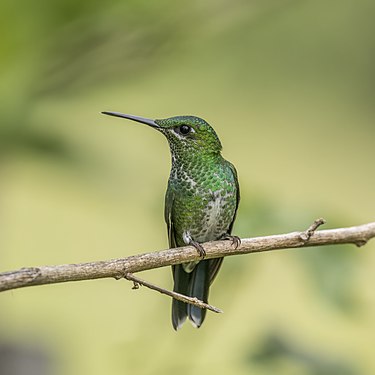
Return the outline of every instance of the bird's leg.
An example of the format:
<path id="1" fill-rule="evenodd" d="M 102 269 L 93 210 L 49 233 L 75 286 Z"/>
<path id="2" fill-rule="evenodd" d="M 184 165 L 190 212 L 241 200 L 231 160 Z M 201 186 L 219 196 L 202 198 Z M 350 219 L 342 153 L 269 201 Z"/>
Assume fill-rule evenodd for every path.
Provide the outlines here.
<path id="1" fill-rule="evenodd" d="M 201 258 L 204 259 L 206 255 L 206 251 L 205 250 L 201 244 L 193 240 L 191 240 L 189 244 L 196 248 L 196 249 L 198 252 Z"/>
<path id="2" fill-rule="evenodd" d="M 232 242 L 232 246 L 233 244 L 236 250 L 241 243 L 241 241 L 240 237 L 236 236 L 233 236 L 227 233 L 220 238 L 223 240 L 229 240 Z"/>
<path id="3" fill-rule="evenodd" d="M 202 259 L 204 259 L 206 255 L 206 252 L 201 244 L 194 240 L 191 235 L 189 231 L 184 231 L 183 234 L 183 240 L 185 243 L 186 244 L 195 247 L 199 254 Z"/>

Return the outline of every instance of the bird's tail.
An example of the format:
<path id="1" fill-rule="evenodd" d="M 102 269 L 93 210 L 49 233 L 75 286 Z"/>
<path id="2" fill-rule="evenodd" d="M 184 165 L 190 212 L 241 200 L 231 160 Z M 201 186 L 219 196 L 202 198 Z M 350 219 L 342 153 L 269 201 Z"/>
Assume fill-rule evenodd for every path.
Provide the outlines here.
<path id="1" fill-rule="evenodd" d="M 209 261 L 207 260 L 205 261 L 201 261 L 195 268 L 192 273 L 192 277 L 190 281 L 189 288 L 189 296 L 198 298 L 200 300 L 208 304 L 208 298 L 210 282 L 209 269 Z M 193 325 L 197 328 L 201 326 L 205 318 L 206 314 L 206 309 L 202 309 L 194 305 L 189 304 L 187 307 L 188 316 Z"/>
<path id="2" fill-rule="evenodd" d="M 211 279 L 210 278 L 210 260 L 199 262 L 195 267 L 192 272 L 188 273 L 185 271 L 182 265 L 173 266 L 174 287 L 174 291 L 191 297 L 195 297 L 204 302 L 208 303 L 208 296 Z M 172 304 L 172 323 L 175 330 L 178 330 L 182 325 L 188 316 L 195 327 L 200 327 L 205 319 L 206 309 L 202 309 L 196 306 L 173 299 Z"/>
<path id="3" fill-rule="evenodd" d="M 179 293 L 183 294 L 187 296 L 189 292 L 189 285 L 191 277 L 191 273 L 185 272 L 182 265 L 176 265 L 172 267 L 173 276 L 174 282 L 174 287 L 173 291 Z M 179 329 L 185 321 L 188 315 L 187 310 L 187 304 L 183 302 L 173 299 L 172 302 L 172 323 L 175 330 Z"/>

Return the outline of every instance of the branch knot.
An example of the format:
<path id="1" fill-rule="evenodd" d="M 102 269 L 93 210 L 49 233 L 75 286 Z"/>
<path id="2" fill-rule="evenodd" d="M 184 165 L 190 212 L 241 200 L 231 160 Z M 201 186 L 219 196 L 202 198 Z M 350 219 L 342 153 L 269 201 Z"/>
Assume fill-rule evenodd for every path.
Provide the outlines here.
<path id="1" fill-rule="evenodd" d="M 300 233 L 300 236 L 299 236 L 303 242 L 305 242 L 309 241 L 311 237 L 318 228 L 320 226 L 326 223 L 326 220 L 323 218 L 319 218 L 314 221 L 306 231 Z"/>

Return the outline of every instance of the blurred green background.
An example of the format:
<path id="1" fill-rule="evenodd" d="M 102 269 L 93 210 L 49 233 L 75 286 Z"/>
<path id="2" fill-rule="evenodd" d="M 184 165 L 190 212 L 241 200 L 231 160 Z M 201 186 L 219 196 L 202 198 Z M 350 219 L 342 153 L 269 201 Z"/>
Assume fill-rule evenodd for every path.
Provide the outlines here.
<path id="1" fill-rule="evenodd" d="M 204 118 L 214 126 L 224 144 L 224 154 L 238 169 L 243 196 L 234 233 L 244 237 L 303 230 L 320 215 L 327 219 L 326 228 L 360 224 L 374 220 L 375 206 L 374 192 L 375 4 L 372 0 L 345 1 L 261 0 L 152 1 L 2 0 L 0 7 L 0 190 L 0 269 L 4 271 L 27 266 L 68 263 L 115 258 L 168 247 L 162 206 L 171 161 L 164 137 L 144 126 L 99 115 L 100 110 L 113 110 L 154 118 L 190 113 Z M 195 331 L 188 323 L 176 334 L 170 323 L 170 299 L 143 288 L 135 292 L 128 281 L 101 280 L 22 289 L 0 294 L 0 374 L 23 374 L 256 374 L 354 375 L 375 373 L 375 243 L 360 249 L 351 246 L 285 251 L 227 258 L 211 290 L 210 302 L 226 311 L 222 316 L 209 313 L 203 328 Z M 143 278 L 171 289 L 171 272 L 168 268 L 142 273 Z"/>

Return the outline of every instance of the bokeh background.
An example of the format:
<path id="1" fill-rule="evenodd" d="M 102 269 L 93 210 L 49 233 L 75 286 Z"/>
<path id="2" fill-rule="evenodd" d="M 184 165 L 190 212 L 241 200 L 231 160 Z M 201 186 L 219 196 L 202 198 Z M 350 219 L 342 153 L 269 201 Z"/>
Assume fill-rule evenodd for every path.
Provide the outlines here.
<path id="1" fill-rule="evenodd" d="M 224 146 L 224 156 L 237 166 L 243 196 L 234 233 L 244 237 L 304 230 L 317 216 L 327 218 L 326 228 L 361 224 L 374 220 L 375 206 L 374 140 L 375 4 L 372 0 L 343 1 L 267 0 L 146 1 L 2 0 L 0 6 L 0 247 L 0 270 L 5 271 L 27 266 L 82 262 L 120 257 L 168 247 L 163 216 L 164 193 L 170 166 L 169 151 L 164 137 L 145 126 L 99 115 L 100 110 L 114 110 L 158 119 L 185 113 L 199 115 L 215 126 Z M 171 329 L 169 299 L 144 288 L 135 292 L 127 281 L 102 280 L 19 289 L 0 294 L 0 374 L 33 374 L 261 374 L 355 375 L 375 373 L 375 245 L 371 242 L 363 248 L 344 246 L 284 251 L 227 258 L 211 291 L 210 302 L 226 311 L 222 316 L 209 313 L 203 327 L 197 331 L 187 324 L 177 333 Z M 168 268 L 142 273 L 143 278 L 171 289 L 171 272 Z"/>

